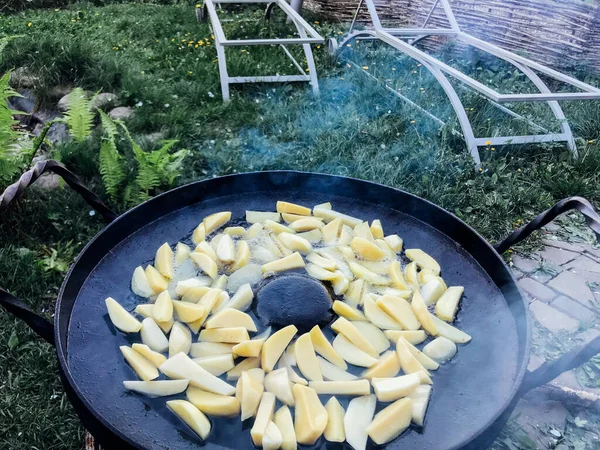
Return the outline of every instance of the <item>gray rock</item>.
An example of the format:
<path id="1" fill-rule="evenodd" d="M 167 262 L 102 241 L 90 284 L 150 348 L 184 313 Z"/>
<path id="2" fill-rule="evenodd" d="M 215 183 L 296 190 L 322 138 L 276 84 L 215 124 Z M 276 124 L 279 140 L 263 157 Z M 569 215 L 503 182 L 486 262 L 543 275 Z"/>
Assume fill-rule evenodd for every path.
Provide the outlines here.
<path id="1" fill-rule="evenodd" d="M 564 271 L 548 283 L 548 286 L 561 293 L 577 301 L 585 306 L 590 306 L 594 298 L 592 292 L 588 286 L 585 279 L 574 273 L 569 271 Z"/>
<path id="2" fill-rule="evenodd" d="M 534 271 L 539 267 L 540 263 L 539 259 L 533 259 L 522 257 L 524 256 L 516 255 L 512 258 L 514 264 L 516 268 L 525 273 L 530 273 Z"/>
<path id="3" fill-rule="evenodd" d="M 579 326 L 579 322 L 563 313 L 540 301 L 535 301 L 530 304 L 530 309 L 536 320 L 544 327 L 552 332 L 564 331 L 571 332 L 575 332 Z"/>
<path id="4" fill-rule="evenodd" d="M 563 433 L 565 428 L 568 412 L 566 408 L 559 402 L 550 399 L 540 390 L 533 390 L 524 398 L 520 400 L 513 414 L 519 415 L 517 421 L 530 438 L 537 443 L 543 443 L 543 448 L 547 448 L 550 441 L 555 438 L 545 433 L 546 426 Z"/>
<path id="5" fill-rule="evenodd" d="M 115 120 L 124 120 L 129 118 L 133 116 L 134 112 L 133 108 L 127 107 L 117 107 L 113 109 L 108 113 L 109 117 Z"/>
<path id="6" fill-rule="evenodd" d="M 583 306 L 579 303 L 565 296 L 559 296 L 550 303 L 551 306 L 565 313 L 578 320 L 583 321 L 593 321 L 598 318 L 597 314 L 589 309 Z"/>
<path id="7" fill-rule="evenodd" d="M 67 95 L 71 92 L 72 88 L 68 86 L 55 86 L 50 89 L 49 96 L 53 99 L 59 99 Z"/>
<path id="8" fill-rule="evenodd" d="M 69 138 L 68 132 L 66 124 L 62 123 L 54 123 L 50 128 L 46 137 L 52 145 L 59 144 L 68 140 Z"/>
<path id="9" fill-rule="evenodd" d="M 569 269 L 574 269 L 575 272 L 582 270 L 584 271 L 600 273 L 600 263 L 586 256 L 582 255 L 573 261 L 570 262 L 565 266 Z"/>
<path id="10" fill-rule="evenodd" d="M 60 177 L 55 174 L 46 174 L 41 177 L 35 182 L 35 186 L 39 189 L 43 190 L 48 191 L 54 190 L 60 187 Z"/>
<path id="11" fill-rule="evenodd" d="M 33 112 L 35 105 L 35 99 L 33 95 L 30 90 L 24 89 L 19 92 L 20 96 L 16 97 L 10 97 L 7 103 L 9 109 L 29 114 Z"/>
<path id="12" fill-rule="evenodd" d="M 518 281 L 520 287 L 528 294 L 535 299 L 540 300 L 547 303 L 556 297 L 556 293 L 547 287 L 537 281 L 530 278 L 524 278 Z"/>
<path id="13" fill-rule="evenodd" d="M 116 99 L 117 101 L 117 96 L 112 93 L 100 93 L 96 98 L 92 104 L 92 108 L 104 109 L 103 110 L 117 106 Z"/>
<path id="14" fill-rule="evenodd" d="M 19 67 L 11 72 L 10 81 L 11 86 L 15 87 L 26 88 L 32 87 L 39 79 L 29 73 L 27 67 Z"/>
<path id="15" fill-rule="evenodd" d="M 566 250 L 554 247 L 546 247 L 542 251 L 538 253 L 543 259 L 549 261 L 558 265 L 562 265 L 574 259 L 578 256 L 578 253 L 573 252 Z"/>
<path id="16" fill-rule="evenodd" d="M 68 100 L 69 92 L 59 99 L 57 106 L 58 110 L 63 112 L 67 111 L 68 105 Z"/>

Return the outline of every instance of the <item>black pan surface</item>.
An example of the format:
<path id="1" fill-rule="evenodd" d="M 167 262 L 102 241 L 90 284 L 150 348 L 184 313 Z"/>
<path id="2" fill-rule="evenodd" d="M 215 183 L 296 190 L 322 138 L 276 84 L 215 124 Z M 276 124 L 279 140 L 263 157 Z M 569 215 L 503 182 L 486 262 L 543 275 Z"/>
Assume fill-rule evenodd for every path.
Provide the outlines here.
<path id="1" fill-rule="evenodd" d="M 422 248 L 440 262 L 444 279 L 450 285 L 462 285 L 466 288 L 457 325 L 473 336 L 472 342 L 459 347 L 458 355 L 433 375 L 433 392 L 424 428 L 411 428 L 385 448 L 448 449 L 461 447 L 484 429 L 507 406 L 521 381 L 528 341 L 523 302 L 501 259 L 481 237 L 453 216 L 417 197 L 380 185 L 336 177 L 288 172 L 273 172 L 233 176 L 189 185 L 167 193 L 127 213 L 107 228 L 84 250 L 64 286 L 58 331 L 59 357 L 67 361 L 66 376 L 84 402 L 113 431 L 140 448 L 184 450 L 199 448 L 202 444 L 164 405 L 165 399 L 151 399 L 127 392 L 122 386 L 122 380 L 135 380 L 136 376 L 123 360 L 118 346 L 141 341 L 116 332 L 106 313 L 104 299 L 111 295 L 131 310 L 145 300 L 135 296 L 130 289 L 131 275 L 135 267 L 152 261 L 157 248 L 164 242 L 188 241 L 192 231 L 205 216 L 218 211 L 231 210 L 233 219 L 241 219 L 247 209 L 273 211 L 278 199 L 310 206 L 330 200 L 335 209 L 366 220 L 381 219 L 386 234 L 396 233 L 404 239 L 404 248 Z M 240 423 L 238 419 L 211 419 L 214 428 L 204 448 L 253 448 L 249 433 L 250 424 Z M 314 448 L 326 448 L 326 442 L 321 438 Z"/>

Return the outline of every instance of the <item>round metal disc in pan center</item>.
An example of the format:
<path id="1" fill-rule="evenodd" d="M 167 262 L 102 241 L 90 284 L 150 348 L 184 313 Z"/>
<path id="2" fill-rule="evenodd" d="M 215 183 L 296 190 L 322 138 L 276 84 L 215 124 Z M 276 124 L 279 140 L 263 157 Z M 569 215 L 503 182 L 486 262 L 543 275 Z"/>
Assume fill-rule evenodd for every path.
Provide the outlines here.
<path id="1" fill-rule="evenodd" d="M 172 244 L 190 236 L 191 232 L 205 215 L 224 210 L 233 211 L 232 219 L 242 218 L 246 210 L 274 211 L 277 199 L 308 205 L 331 201 L 336 210 L 367 220 L 380 219 L 386 234 L 396 233 L 404 239 L 405 248 L 421 248 L 433 256 L 441 265 L 443 278 L 450 285 L 464 285 L 465 291 L 459 314 L 458 326 L 474 337 L 471 343 L 460 346 L 456 357 L 433 374 L 433 391 L 423 430 L 413 427 L 385 448 L 450 449 L 470 439 L 504 407 L 514 387 L 520 365 L 518 337 L 514 318 L 504 297 L 490 277 L 470 255 L 445 235 L 426 224 L 396 210 L 346 197 L 313 192 L 271 190 L 267 192 L 239 193 L 202 202 L 167 215 L 142 228 L 112 249 L 94 269 L 84 283 L 74 304 L 68 334 L 68 365 L 76 386 L 98 415 L 131 441 L 144 448 L 181 450 L 197 449 L 201 443 L 164 405 L 165 398 L 151 399 L 124 390 L 122 380 L 135 380 L 136 376 L 123 359 L 118 346 L 139 342 L 139 335 L 128 336 L 115 332 L 106 312 L 104 299 L 111 295 L 129 309 L 144 301 L 130 291 L 131 275 L 136 266 L 152 261 L 157 248 L 166 241 Z M 237 417 L 228 419 L 211 419 L 213 429 L 204 448 L 253 449 L 248 424 L 242 424 Z M 326 443 L 322 436 L 314 448 L 326 448 Z M 346 407 L 347 397 L 338 397 Z M 330 397 L 322 396 L 323 404 Z"/>

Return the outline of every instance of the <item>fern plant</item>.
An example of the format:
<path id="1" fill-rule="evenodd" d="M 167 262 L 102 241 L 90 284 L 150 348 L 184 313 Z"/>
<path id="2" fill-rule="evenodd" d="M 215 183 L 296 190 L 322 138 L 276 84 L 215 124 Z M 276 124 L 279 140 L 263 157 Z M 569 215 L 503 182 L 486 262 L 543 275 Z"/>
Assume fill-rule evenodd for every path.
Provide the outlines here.
<path id="1" fill-rule="evenodd" d="M 92 132 L 93 124 L 95 113 L 93 106 L 98 93 L 88 99 L 84 90 L 80 88 L 75 88 L 68 94 L 67 110 L 62 120 L 67 126 L 70 136 L 77 142 L 81 142 L 88 138 Z"/>

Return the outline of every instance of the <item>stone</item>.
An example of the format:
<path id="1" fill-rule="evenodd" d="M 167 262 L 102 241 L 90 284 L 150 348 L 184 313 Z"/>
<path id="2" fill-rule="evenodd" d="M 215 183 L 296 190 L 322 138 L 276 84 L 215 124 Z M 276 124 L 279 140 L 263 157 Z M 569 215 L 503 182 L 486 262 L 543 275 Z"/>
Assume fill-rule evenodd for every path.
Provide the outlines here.
<path id="1" fill-rule="evenodd" d="M 554 247 L 546 247 L 542 251 L 538 253 L 543 259 L 549 261 L 558 265 L 562 265 L 574 259 L 578 256 L 578 253 L 573 252 Z"/>
<path id="2" fill-rule="evenodd" d="M 555 275 L 549 273 L 545 271 L 539 270 L 536 271 L 530 274 L 530 277 L 539 282 L 543 284 L 547 283 L 548 281 L 552 279 Z"/>
<path id="3" fill-rule="evenodd" d="M 584 270 L 589 272 L 593 272 L 600 273 L 600 264 L 596 261 L 586 256 L 582 255 L 567 264 L 566 266 L 568 269 L 572 269 L 576 272 L 580 270 Z"/>
<path id="4" fill-rule="evenodd" d="M 540 262 L 538 259 L 525 258 L 519 255 L 514 255 L 512 259 L 514 266 L 524 273 L 529 273 L 533 272 L 539 268 Z"/>
<path id="5" fill-rule="evenodd" d="M 60 99 L 57 104 L 57 106 L 58 110 L 63 112 L 67 111 L 68 105 L 68 100 L 69 94 L 67 94 L 60 98 Z"/>
<path id="6" fill-rule="evenodd" d="M 117 106 L 117 96 L 112 93 L 99 93 L 95 99 L 92 103 L 92 108 L 103 109 L 103 110 Z"/>
<path id="7" fill-rule="evenodd" d="M 558 248 L 579 253 L 580 253 L 587 249 L 589 245 L 582 243 L 573 243 L 562 241 L 555 239 L 550 238 L 542 240 L 544 245 Z"/>
<path id="8" fill-rule="evenodd" d="M 577 301 L 585 306 L 591 306 L 594 298 L 592 292 L 588 286 L 585 279 L 574 273 L 569 271 L 564 271 L 548 283 L 548 286 L 561 293 Z"/>
<path id="9" fill-rule="evenodd" d="M 51 144 L 54 145 L 67 141 L 69 138 L 68 132 L 66 124 L 62 123 L 54 123 L 49 129 L 48 133 L 46 137 Z"/>
<path id="10" fill-rule="evenodd" d="M 518 403 L 512 415 L 518 416 L 517 422 L 532 440 L 543 444 L 543 448 L 547 448 L 550 442 L 554 438 L 544 432 L 546 425 L 563 433 L 566 425 L 568 411 L 562 403 L 549 399 L 548 395 L 540 390 L 536 389 L 530 392 L 522 399 Z"/>
<path id="11" fill-rule="evenodd" d="M 598 317 L 596 313 L 585 307 L 579 303 L 565 296 L 559 296 L 550 303 L 551 306 L 565 313 L 578 320 L 590 322 L 596 320 Z"/>
<path id="12" fill-rule="evenodd" d="M 552 332 L 564 331 L 571 332 L 575 332 L 579 326 L 579 322 L 545 303 L 539 301 L 535 301 L 530 304 L 530 310 L 538 322 L 544 327 Z"/>
<path id="13" fill-rule="evenodd" d="M 540 367 L 541 365 L 545 363 L 545 359 L 541 357 L 532 353 L 530 356 L 529 362 L 527 368 L 529 371 L 533 371 Z"/>
<path id="14" fill-rule="evenodd" d="M 600 259 L 600 248 L 594 248 L 590 246 L 586 250 L 586 252 L 594 256 L 595 257 Z"/>
<path id="15" fill-rule="evenodd" d="M 33 86 L 40 80 L 34 76 L 29 73 L 27 67 L 19 67 L 11 72 L 10 78 L 10 82 L 11 86 L 16 87 L 25 88 L 29 88 Z"/>
<path id="16" fill-rule="evenodd" d="M 30 114 L 34 111 L 35 103 L 35 98 L 30 90 L 25 89 L 19 92 L 20 96 L 10 97 L 7 102 L 9 110 L 12 110 L 25 113 Z"/>
<path id="17" fill-rule="evenodd" d="M 45 174 L 38 179 L 35 183 L 36 188 L 47 191 L 58 189 L 60 186 L 60 177 L 56 174 Z"/>
<path id="18" fill-rule="evenodd" d="M 521 288 L 528 294 L 535 299 L 540 300 L 547 303 L 556 297 L 556 293 L 547 287 L 537 281 L 530 278 L 522 278 L 518 283 Z"/>
<path id="19" fill-rule="evenodd" d="M 544 226 L 543 228 L 548 231 L 557 231 L 561 229 L 561 227 L 557 224 L 551 222 Z"/>
<path id="20" fill-rule="evenodd" d="M 108 116 L 114 120 L 122 120 L 127 119 L 132 117 L 134 113 L 133 109 L 128 107 L 117 107 L 113 109 L 108 113 Z"/>
<path id="21" fill-rule="evenodd" d="M 49 96 L 53 99 L 59 99 L 67 95 L 71 92 L 72 88 L 68 86 L 55 86 L 51 88 L 49 92 Z"/>
<path id="22" fill-rule="evenodd" d="M 569 271 L 574 273 L 578 275 L 582 278 L 588 283 L 596 283 L 600 285 L 600 273 L 595 272 L 591 272 L 584 270 L 576 270 L 573 269 L 569 270 Z"/>

